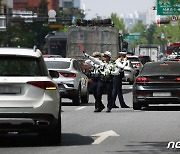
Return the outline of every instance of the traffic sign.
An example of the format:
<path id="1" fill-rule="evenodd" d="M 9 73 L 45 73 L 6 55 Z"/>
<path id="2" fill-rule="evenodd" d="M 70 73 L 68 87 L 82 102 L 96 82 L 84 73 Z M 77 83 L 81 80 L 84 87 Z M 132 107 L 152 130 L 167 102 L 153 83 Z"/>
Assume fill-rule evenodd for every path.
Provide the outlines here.
<path id="1" fill-rule="evenodd" d="M 172 16 L 171 19 L 171 21 L 178 21 L 178 16 Z"/>
<path id="2" fill-rule="evenodd" d="M 55 19 L 56 13 L 56 11 L 54 10 L 49 10 L 48 14 L 49 18 L 48 21 L 51 22 L 56 22 L 56 17 Z"/>
<path id="3" fill-rule="evenodd" d="M 123 39 L 128 40 L 139 40 L 140 39 L 140 35 L 127 35 L 123 37 L 125 38 Z"/>
<path id="4" fill-rule="evenodd" d="M 173 26 L 177 26 L 178 25 L 178 21 L 172 21 L 169 23 Z"/>
<path id="5" fill-rule="evenodd" d="M 169 1 L 165 0 L 157 0 L 157 14 L 160 15 L 180 15 L 180 7 L 179 0 L 167 0 Z"/>

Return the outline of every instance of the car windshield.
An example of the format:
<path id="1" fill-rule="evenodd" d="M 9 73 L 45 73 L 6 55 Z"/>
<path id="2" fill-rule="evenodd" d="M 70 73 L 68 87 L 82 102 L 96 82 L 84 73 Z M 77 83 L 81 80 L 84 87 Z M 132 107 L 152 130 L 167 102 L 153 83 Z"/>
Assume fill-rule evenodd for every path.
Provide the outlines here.
<path id="1" fill-rule="evenodd" d="M 60 61 L 45 61 L 45 62 L 47 66 L 47 68 L 61 69 L 68 69 L 70 66 L 70 62 Z"/>
<path id="2" fill-rule="evenodd" d="M 173 74 L 178 75 L 180 74 L 180 63 L 175 63 L 171 62 L 173 63 L 152 63 L 144 66 L 141 72 L 141 75 L 159 75 L 157 74 L 169 75 Z"/>
<path id="3" fill-rule="evenodd" d="M 45 75 L 42 68 L 39 58 L 24 57 L 14 56 L 0 56 L 0 76 L 43 76 Z"/>

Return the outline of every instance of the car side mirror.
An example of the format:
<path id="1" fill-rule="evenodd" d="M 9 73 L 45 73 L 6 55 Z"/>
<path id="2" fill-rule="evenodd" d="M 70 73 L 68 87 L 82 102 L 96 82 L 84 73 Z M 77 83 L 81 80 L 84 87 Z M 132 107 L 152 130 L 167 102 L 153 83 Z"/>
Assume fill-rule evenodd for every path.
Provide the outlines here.
<path id="1" fill-rule="evenodd" d="M 59 73 L 58 72 L 53 70 L 49 70 L 49 73 L 52 78 L 59 78 Z"/>

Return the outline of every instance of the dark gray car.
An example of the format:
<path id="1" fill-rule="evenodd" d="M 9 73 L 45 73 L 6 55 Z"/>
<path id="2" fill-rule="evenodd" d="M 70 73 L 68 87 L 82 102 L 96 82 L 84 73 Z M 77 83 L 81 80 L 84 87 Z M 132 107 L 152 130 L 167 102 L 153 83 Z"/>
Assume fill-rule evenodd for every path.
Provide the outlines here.
<path id="1" fill-rule="evenodd" d="M 172 62 L 168 61 L 170 62 L 160 62 L 146 63 L 143 67 L 140 73 L 137 77 L 135 82 L 133 86 L 133 109 L 136 110 L 142 109 L 140 108 L 144 106 L 146 107 L 150 104 L 167 104 L 171 103 L 175 104 L 175 103 L 179 104 L 180 102 L 180 63 L 178 62 Z"/>

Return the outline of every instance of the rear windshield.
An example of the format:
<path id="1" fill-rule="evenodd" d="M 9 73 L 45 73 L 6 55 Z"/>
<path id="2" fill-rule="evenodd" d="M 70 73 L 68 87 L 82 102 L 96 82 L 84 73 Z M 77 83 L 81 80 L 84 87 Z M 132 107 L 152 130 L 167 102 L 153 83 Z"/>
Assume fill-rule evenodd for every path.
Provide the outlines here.
<path id="1" fill-rule="evenodd" d="M 175 63 L 171 62 L 173 63 L 152 63 L 145 65 L 144 66 L 141 72 L 142 75 L 152 75 L 161 74 L 168 75 L 173 74 L 180 75 L 180 65 L 179 61 L 178 63 L 173 62 Z"/>
<path id="2" fill-rule="evenodd" d="M 41 62 L 43 62 L 38 58 L 29 57 L 9 56 L 0 56 L 0 76 L 46 76 L 46 72 L 44 70 Z"/>
<path id="3" fill-rule="evenodd" d="M 147 57 L 139 57 L 139 61 L 140 60 L 142 64 L 146 64 L 144 63 L 149 62 L 151 61 L 149 56 Z"/>
<path id="4" fill-rule="evenodd" d="M 47 68 L 60 69 L 68 69 L 70 66 L 70 62 L 60 61 L 45 61 Z"/>

